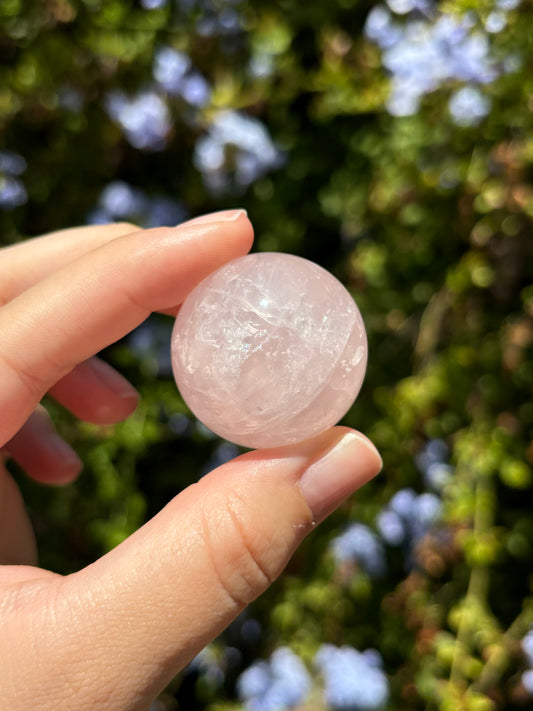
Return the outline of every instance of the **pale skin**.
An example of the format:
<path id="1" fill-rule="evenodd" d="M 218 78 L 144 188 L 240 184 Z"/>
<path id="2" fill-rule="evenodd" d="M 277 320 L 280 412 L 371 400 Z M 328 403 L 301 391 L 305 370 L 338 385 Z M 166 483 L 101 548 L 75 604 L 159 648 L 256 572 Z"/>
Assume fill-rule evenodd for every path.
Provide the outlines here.
<path id="1" fill-rule="evenodd" d="M 121 545 L 83 570 L 64 577 L 38 567 L 36 543 L 17 484 L 4 466 L 10 456 L 34 479 L 45 485 L 66 485 L 80 475 L 81 463 L 69 446 L 62 441 L 39 403 L 46 392 L 82 419 L 103 425 L 121 421 L 134 411 L 138 397 L 134 388 L 95 354 L 132 330 L 153 311 L 173 314 L 196 283 L 225 262 L 249 251 L 254 233 L 244 212 L 219 213 L 175 227 L 143 231 L 127 224 L 71 229 L 0 250 L 0 598 L 0 705 L 11 711 L 74 709 L 81 711 L 146 711 L 156 696 L 184 666 L 278 576 L 305 535 L 381 469 L 380 455 L 365 437 L 345 427 L 336 427 L 311 440 L 279 449 L 250 452 L 222 466 L 173 498 L 165 508 Z"/>

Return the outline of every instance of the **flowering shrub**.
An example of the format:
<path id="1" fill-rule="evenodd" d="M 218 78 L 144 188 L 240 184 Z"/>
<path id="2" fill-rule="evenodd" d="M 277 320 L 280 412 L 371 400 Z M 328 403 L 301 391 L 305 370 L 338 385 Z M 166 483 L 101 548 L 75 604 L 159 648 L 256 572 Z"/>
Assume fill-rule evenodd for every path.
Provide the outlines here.
<path id="1" fill-rule="evenodd" d="M 157 711 L 180 708 L 224 711 L 269 709 L 516 711 L 530 707 L 533 695 L 532 598 L 533 534 L 528 494 L 533 484 L 533 223 L 533 119 L 531 94 L 530 3 L 511 0 L 433 2 L 429 0 L 286 2 L 239 0 L 109 0 L 104 3 L 58 1 L 45 3 L 0 2 L 0 242 L 4 244 L 75 224 L 125 220 L 144 226 L 175 224 L 203 212 L 242 205 L 256 225 L 256 250 L 292 252 L 313 259 L 337 274 L 356 298 L 369 334 L 369 366 L 363 390 L 344 422 L 368 433 L 382 452 L 385 469 L 308 538 L 278 582 L 184 671 L 157 703 Z M 110 430 L 72 421 L 55 403 L 48 403 L 56 424 L 84 458 L 85 476 L 65 490 L 44 490 L 20 477 L 20 484 L 41 537 L 42 565 L 62 573 L 77 569 L 121 541 L 186 485 L 240 451 L 194 421 L 171 379 L 169 356 L 170 319 L 155 315 L 103 355 L 138 385 L 143 401 L 132 418 Z"/>

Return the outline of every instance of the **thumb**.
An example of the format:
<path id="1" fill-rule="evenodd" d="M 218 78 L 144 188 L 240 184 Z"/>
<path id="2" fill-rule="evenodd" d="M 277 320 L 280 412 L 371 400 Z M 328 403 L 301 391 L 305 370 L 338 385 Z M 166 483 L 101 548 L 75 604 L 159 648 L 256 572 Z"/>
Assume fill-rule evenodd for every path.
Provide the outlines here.
<path id="1" fill-rule="evenodd" d="M 79 710 L 144 709 L 178 672 L 278 576 L 305 535 L 354 491 L 380 471 L 381 460 L 373 445 L 363 435 L 339 426 L 311 440 L 293 446 L 247 453 L 214 471 L 178 495 L 158 515 L 117 548 L 85 570 L 61 580 L 56 597 L 53 629 L 44 630 L 45 616 L 34 647 L 39 653 L 39 674 L 48 663 L 47 688 L 55 678 L 58 694 L 77 689 L 74 707 Z"/>

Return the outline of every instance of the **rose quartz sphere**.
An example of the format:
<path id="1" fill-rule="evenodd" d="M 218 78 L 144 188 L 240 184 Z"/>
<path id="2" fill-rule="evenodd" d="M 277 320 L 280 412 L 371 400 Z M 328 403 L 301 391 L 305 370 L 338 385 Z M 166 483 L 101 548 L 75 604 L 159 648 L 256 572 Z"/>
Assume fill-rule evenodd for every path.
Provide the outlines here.
<path id="1" fill-rule="evenodd" d="M 343 285 L 322 267 L 300 257 L 278 253 L 258 253 L 236 259 L 215 271 L 191 292 L 180 309 L 172 335 L 172 360 L 174 376 L 183 398 L 197 418 L 221 437 L 249 448 L 267 448 L 294 443 L 316 435 L 336 423 L 348 410 L 359 392 L 365 373 L 367 357 L 367 342 L 363 321 L 355 302 Z"/>

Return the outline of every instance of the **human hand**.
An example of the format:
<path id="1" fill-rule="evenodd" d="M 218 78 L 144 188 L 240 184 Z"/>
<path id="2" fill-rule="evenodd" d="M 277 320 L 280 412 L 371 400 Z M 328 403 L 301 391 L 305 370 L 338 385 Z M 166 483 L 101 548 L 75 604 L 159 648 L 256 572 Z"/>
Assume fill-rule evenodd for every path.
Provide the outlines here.
<path id="1" fill-rule="evenodd" d="M 144 711 L 172 677 L 277 577 L 304 536 L 352 493 L 379 471 L 382 463 L 373 445 L 361 435 L 341 426 L 304 443 L 273 450 L 249 452 L 217 469 L 181 493 L 129 539 L 85 569 L 65 577 L 37 568 L 33 535 L 16 484 L 0 461 L 0 563 L 0 707 L 12 710 Z M 99 423 L 116 423 L 136 407 L 137 392 L 117 373 L 93 355 L 130 331 L 153 311 L 173 313 L 197 282 L 223 263 L 249 251 L 253 231 L 243 212 L 217 213 L 179 226 L 142 231 L 125 224 L 66 231 L 4 249 L 0 255 L 0 452 L 17 460 L 31 477 L 46 484 L 68 483 L 78 475 L 81 465 L 74 452 L 60 439 L 38 403 L 47 391 L 80 418 Z"/>

